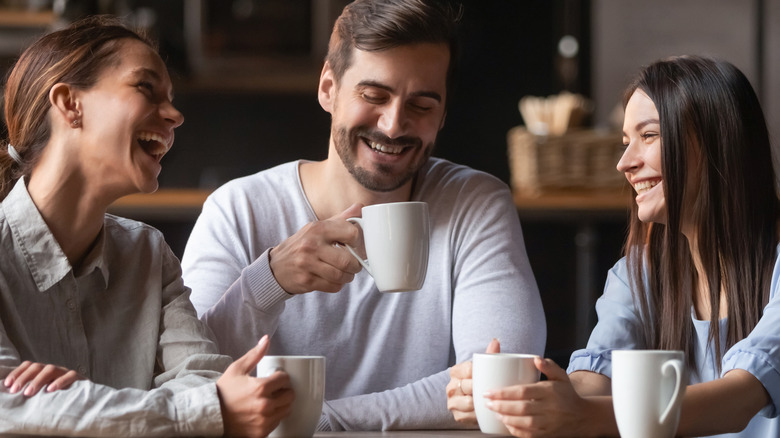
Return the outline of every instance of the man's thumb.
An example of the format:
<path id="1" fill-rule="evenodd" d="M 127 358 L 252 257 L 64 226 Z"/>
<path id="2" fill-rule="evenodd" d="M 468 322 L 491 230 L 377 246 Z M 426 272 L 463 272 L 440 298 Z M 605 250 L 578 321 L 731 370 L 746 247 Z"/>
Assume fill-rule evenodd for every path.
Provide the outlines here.
<path id="1" fill-rule="evenodd" d="M 498 339 L 494 338 L 493 338 L 489 344 L 486 350 L 486 353 L 499 353 L 500 351 L 500 343 Z"/>

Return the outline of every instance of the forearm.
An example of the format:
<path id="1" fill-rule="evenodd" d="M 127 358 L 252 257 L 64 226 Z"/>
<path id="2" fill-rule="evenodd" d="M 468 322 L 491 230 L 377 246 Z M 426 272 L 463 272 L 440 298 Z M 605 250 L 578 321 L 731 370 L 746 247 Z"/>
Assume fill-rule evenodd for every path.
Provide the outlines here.
<path id="1" fill-rule="evenodd" d="M 712 381 L 693 385 L 687 387 L 681 410 L 681 417 L 677 435 L 690 436 L 699 436 L 742 431 L 754 416 L 769 402 L 769 396 L 761 383 L 751 374 L 743 370 L 736 369 L 729 372 L 723 377 Z"/>
<path id="2" fill-rule="evenodd" d="M 596 372 L 580 370 L 571 373 L 569 376 L 571 382 L 578 395 L 582 397 L 597 396 L 604 396 L 611 395 L 611 379 L 604 375 Z"/>
<path id="3" fill-rule="evenodd" d="M 405 429 L 409 430 L 420 429 L 460 429 L 465 427 L 456 422 L 447 408 L 445 387 L 449 380 L 448 371 L 446 370 L 405 386 L 381 392 L 327 401 L 323 409 L 323 414 L 333 430 L 390 430 Z"/>
<path id="4" fill-rule="evenodd" d="M 218 435 L 223 433 L 220 404 L 216 392 L 216 385 L 212 383 L 175 394 L 165 390 L 115 389 L 88 381 L 74 382 L 70 389 L 48 393 L 43 391 L 32 397 L 26 397 L 20 394 L 9 394 L 6 388 L 0 388 L 0 403 L 3 407 L 3 415 L 0 419 L 0 434 L 15 434 L 55 436 L 93 436 L 97 437 L 128 436 Z"/>

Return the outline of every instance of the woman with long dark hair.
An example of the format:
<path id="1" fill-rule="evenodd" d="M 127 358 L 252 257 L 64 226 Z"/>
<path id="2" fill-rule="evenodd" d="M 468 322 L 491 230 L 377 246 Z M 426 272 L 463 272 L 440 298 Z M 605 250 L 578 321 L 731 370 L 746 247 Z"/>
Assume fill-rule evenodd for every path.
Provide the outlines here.
<path id="1" fill-rule="evenodd" d="M 235 362 L 219 354 L 210 330 L 197 318 L 181 276 L 181 267 L 159 231 L 140 223 L 105 213 L 110 204 L 123 195 L 157 190 L 161 159 L 173 145 L 174 131 L 184 120 L 172 103 L 172 86 L 166 67 L 150 41 L 108 17 L 92 17 L 42 37 L 21 54 L 4 87 L 4 110 L 8 139 L 0 141 L 0 380 L 1 434 L 79 436 L 267 435 L 289 411 L 292 397 L 288 375 L 279 372 L 260 380 L 249 375 L 268 348 L 268 337 Z M 52 384 L 42 392 L 40 384 Z"/>
<path id="2" fill-rule="evenodd" d="M 780 424 L 777 418 L 780 401 L 780 267 L 778 260 L 778 200 L 769 136 L 759 101 L 745 76 L 731 63 L 686 55 L 659 61 L 643 69 L 626 92 L 623 138 L 626 149 L 617 167 L 625 174 L 636 195 L 624 257 L 609 272 L 603 296 L 596 302 L 599 319 L 586 348 L 573 353 L 568 370 L 569 376 L 549 360 L 537 360 L 537 366 L 550 380 L 532 385 L 510 387 L 491 394 L 492 407 L 517 436 L 596 436 L 617 434 L 611 398 L 612 349 L 650 349 L 683 350 L 689 367 L 689 382 L 682 406 L 678 435 L 693 436 L 738 432 L 745 437 L 780 437 Z M 461 408 L 464 396 L 453 390 L 449 396 L 451 409 L 466 422 L 471 418 L 468 408 Z M 469 378 L 466 364 L 453 367 L 451 389 L 459 378 Z"/>

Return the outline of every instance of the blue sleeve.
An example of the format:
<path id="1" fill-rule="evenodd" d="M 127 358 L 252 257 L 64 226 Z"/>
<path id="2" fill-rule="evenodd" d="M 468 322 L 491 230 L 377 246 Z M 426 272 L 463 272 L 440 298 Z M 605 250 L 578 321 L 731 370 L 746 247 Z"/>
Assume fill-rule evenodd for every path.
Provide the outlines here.
<path id="1" fill-rule="evenodd" d="M 567 373 L 582 370 L 596 372 L 611 378 L 611 350 L 616 349 L 640 349 L 645 348 L 641 339 L 641 324 L 638 310 L 635 306 L 630 286 L 626 260 L 624 257 L 612 267 L 608 273 L 603 295 L 597 300 L 596 307 L 598 322 L 591 334 L 586 348 L 575 351 L 572 355 Z"/>
<path id="2" fill-rule="evenodd" d="M 744 339 L 738 342 L 726 352 L 723 359 L 721 376 L 733 369 L 741 369 L 749 372 L 761 382 L 769 394 L 771 401 L 759 414 L 771 418 L 777 417 L 780 404 L 780 294 L 778 290 L 780 286 L 780 259 L 776 259 L 773 275 L 770 287 L 770 298 L 762 317 L 751 333 Z"/>

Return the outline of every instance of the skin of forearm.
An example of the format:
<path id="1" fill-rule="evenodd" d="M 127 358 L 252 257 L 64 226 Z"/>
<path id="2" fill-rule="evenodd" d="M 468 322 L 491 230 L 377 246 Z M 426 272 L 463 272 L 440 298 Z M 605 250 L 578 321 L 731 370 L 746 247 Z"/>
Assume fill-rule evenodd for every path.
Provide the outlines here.
<path id="1" fill-rule="evenodd" d="M 678 429 L 678 435 L 687 436 L 696 436 L 738 432 L 744 429 L 752 418 L 769 402 L 769 395 L 761 383 L 751 374 L 746 371 L 737 369 L 729 372 L 722 378 L 707 382 L 688 386 L 683 400 L 680 423 Z"/>
<path id="2" fill-rule="evenodd" d="M 576 392 L 582 397 L 597 396 L 611 395 L 611 379 L 601 374 L 589 371 L 575 371 L 568 376 Z"/>

